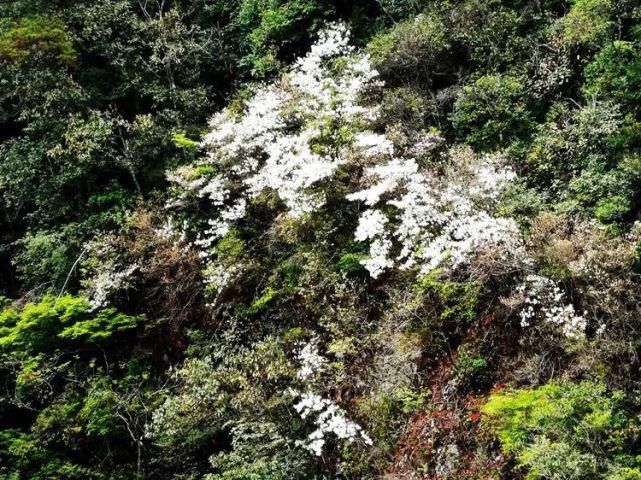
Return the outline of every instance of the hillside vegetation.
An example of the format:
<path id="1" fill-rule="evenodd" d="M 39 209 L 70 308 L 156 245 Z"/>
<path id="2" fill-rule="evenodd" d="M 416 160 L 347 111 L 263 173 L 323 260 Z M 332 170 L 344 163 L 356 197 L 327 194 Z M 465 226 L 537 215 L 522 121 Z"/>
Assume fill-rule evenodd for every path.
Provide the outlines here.
<path id="1" fill-rule="evenodd" d="M 641 5 L 635 0 L 76 0 L 0 0 L 0 480 L 257 480 L 414 479 L 641 480 Z"/>

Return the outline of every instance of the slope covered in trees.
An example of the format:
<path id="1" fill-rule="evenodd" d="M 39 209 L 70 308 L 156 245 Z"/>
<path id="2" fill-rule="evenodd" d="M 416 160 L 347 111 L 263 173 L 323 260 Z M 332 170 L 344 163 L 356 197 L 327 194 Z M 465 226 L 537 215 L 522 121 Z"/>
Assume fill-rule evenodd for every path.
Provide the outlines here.
<path id="1" fill-rule="evenodd" d="M 292 480 L 297 479 L 641 479 L 641 8 L 635 0 L 388 0 L 349 2 L 314 0 L 132 0 L 65 1 L 14 0 L 0 5 L 0 479 Z"/>

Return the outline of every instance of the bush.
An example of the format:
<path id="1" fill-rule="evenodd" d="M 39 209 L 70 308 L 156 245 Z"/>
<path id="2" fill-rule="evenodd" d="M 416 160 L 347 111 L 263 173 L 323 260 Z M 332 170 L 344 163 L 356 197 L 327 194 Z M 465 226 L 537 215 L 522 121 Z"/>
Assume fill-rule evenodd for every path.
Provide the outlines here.
<path id="1" fill-rule="evenodd" d="M 564 40 L 568 46 L 583 46 L 593 48 L 602 44 L 613 30 L 615 26 L 613 18 L 615 11 L 615 2 L 612 0 L 575 0 L 570 10 L 562 20 L 562 29 Z"/>
<path id="2" fill-rule="evenodd" d="M 504 452 L 514 456 L 527 471 L 527 479 L 603 478 L 610 472 L 621 472 L 623 468 L 638 468 L 638 447 L 636 440 L 641 426 L 636 418 L 627 411 L 625 395 L 619 391 L 609 392 L 601 382 L 585 381 L 578 383 L 551 383 L 532 389 L 499 392 L 492 395 L 483 408 L 487 425 L 496 432 Z"/>
<path id="3" fill-rule="evenodd" d="M 564 193 L 568 182 L 573 178 L 578 176 L 587 169 L 594 171 L 608 172 L 617 158 L 613 142 L 615 135 L 620 132 L 622 121 L 619 109 L 610 103 L 592 103 L 581 108 L 573 110 L 562 104 L 554 104 L 549 112 L 546 122 L 540 126 L 527 155 L 527 163 L 530 168 L 530 180 L 536 182 L 538 188 L 545 189 L 547 194 L 552 196 Z"/>
<path id="4" fill-rule="evenodd" d="M 68 295 L 60 297 L 45 296 L 39 303 L 28 303 L 20 311 L 9 307 L 0 313 L 0 347 L 7 351 L 44 352 L 51 351 L 60 346 L 63 341 L 80 341 L 91 344 L 102 344 L 117 333 L 135 328 L 139 318 L 127 316 L 110 309 L 92 312 L 89 302 L 85 299 Z"/>
<path id="5" fill-rule="evenodd" d="M 624 41 L 615 41 L 607 46 L 597 54 L 593 61 L 586 67 L 585 74 L 586 80 L 583 89 L 584 95 L 591 98 L 610 100 L 638 114 L 641 107 L 641 52 L 638 45 Z"/>
<path id="6" fill-rule="evenodd" d="M 322 3 L 315 0 L 297 0 L 285 2 L 280 0 L 242 0 L 237 13 L 236 24 L 241 37 L 246 44 L 246 54 L 240 64 L 246 67 L 256 76 L 260 77 L 275 73 L 283 66 L 282 60 L 306 34 L 307 30 L 315 30 L 317 21 L 325 16 L 329 12 L 324 9 Z"/>
<path id="7" fill-rule="evenodd" d="M 527 94 L 527 88 L 523 79 L 510 76 L 493 75 L 481 77 L 473 83 L 463 88 L 456 101 L 452 115 L 452 125 L 458 135 L 468 143 L 474 147 L 485 150 L 490 150 L 506 146 L 512 141 L 527 137 L 531 130 L 533 121 L 529 106 L 530 100 Z"/>
<path id="8" fill-rule="evenodd" d="M 63 62 L 74 62 L 76 55 L 63 23 L 58 19 L 42 16 L 25 17 L 9 24 L 0 24 L 0 61 L 5 60 L 13 62 L 21 62 L 38 55 L 51 57 Z"/>
<path id="9" fill-rule="evenodd" d="M 373 63 L 383 76 L 390 81 L 397 84 L 420 83 L 423 88 L 429 87 L 435 79 L 447 73 L 447 65 L 446 56 L 450 48 L 450 44 L 446 28 L 441 18 L 436 14 L 431 13 L 420 15 L 413 19 L 407 20 L 398 24 L 388 32 L 379 33 L 369 43 L 368 48 Z"/>
<path id="10" fill-rule="evenodd" d="M 419 0 L 377 0 L 377 2 L 383 12 L 394 20 L 401 20 L 412 15 L 418 14 L 422 6 L 422 2 Z"/>
<path id="11" fill-rule="evenodd" d="M 452 30 L 453 43 L 464 48 L 456 53 L 463 57 L 459 60 L 466 60 L 467 55 L 482 72 L 494 72 L 512 69 L 527 58 L 535 44 L 536 40 L 524 35 L 525 25 L 529 25 L 528 32 L 532 37 L 536 37 L 536 30 L 532 28 L 532 14 L 518 2 L 507 2 L 499 0 L 468 0 L 455 3 L 456 7 L 448 12 L 448 24 Z"/>
<path id="12" fill-rule="evenodd" d="M 595 210 L 595 217 L 602 223 L 607 224 L 623 220 L 624 216 L 629 212 L 631 208 L 630 199 L 624 196 L 616 195 L 600 200 L 597 204 Z"/>
<path id="13" fill-rule="evenodd" d="M 533 188 L 530 188 L 522 182 L 515 182 L 508 186 L 502 194 L 499 200 L 499 204 L 497 210 L 498 215 L 513 218 L 518 221 L 520 225 L 527 226 L 538 213 L 544 209 L 545 203 L 543 196 Z"/>
<path id="14" fill-rule="evenodd" d="M 15 257 L 14 262 L 25 286 L 29 288 L 44 287 L 61 288 L 64 283 L 73 263 L 74 249 L 69 247 L 65 241 L 63 233 L 42 231 L 34 233 L 28 233 L 20 242 L 21 249 Z"/>

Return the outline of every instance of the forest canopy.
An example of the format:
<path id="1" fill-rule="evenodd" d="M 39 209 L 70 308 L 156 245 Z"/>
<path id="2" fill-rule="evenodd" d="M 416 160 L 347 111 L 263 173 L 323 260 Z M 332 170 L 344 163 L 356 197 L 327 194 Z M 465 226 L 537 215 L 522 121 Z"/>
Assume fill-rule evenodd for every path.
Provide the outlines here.
<path id="1" fill-rule="evenodd" d="M 641 7 L 636 0 L 91 0 L 0 0 L 0 480 L 203 480 L 416 479 L 641 480 Z"/>

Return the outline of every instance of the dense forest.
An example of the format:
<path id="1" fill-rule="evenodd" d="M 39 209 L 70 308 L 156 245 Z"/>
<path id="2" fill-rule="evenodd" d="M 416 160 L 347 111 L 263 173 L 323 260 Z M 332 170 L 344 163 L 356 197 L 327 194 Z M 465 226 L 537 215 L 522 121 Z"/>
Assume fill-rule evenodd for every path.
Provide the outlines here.
<path id="1" fill-rule="evenodd" d="M 260 480 L 411 479 L 641 480 L 641 3 L 631 0 L 0 0 L 0 480 Z"/>

